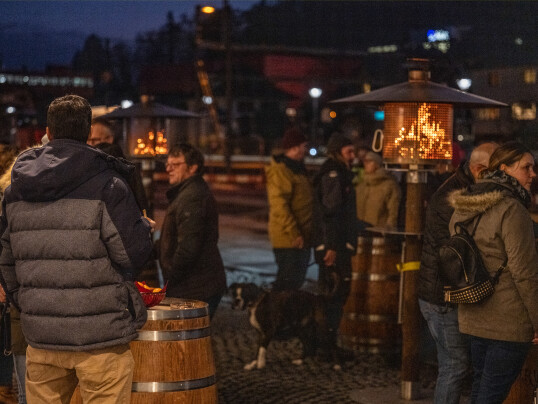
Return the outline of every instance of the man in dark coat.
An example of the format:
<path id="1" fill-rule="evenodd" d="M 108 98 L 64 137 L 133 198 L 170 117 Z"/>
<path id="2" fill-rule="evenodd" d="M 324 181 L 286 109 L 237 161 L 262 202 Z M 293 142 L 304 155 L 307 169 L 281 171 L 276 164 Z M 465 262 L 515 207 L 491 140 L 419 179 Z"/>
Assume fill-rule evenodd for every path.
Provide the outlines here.
<path id="1" fill-rule="evenodd" d="M 478 146 L 472 151 L 469 162 L 460 164 L 455 173 L 443 183 L 430 199 L 426 213 L 422 254 L 419 274 L 418 289 L 419 305 L 437 347 L 438 366 L 439 370 L 434 397 L 434 404 L 455 404 L 459 403 L 462 387 L 469 365 L 469 342 L 467 336 L 459 332 L 458 323 L 457 306 L 444 302 L 443 285 L 439 277 L 438 260 L 438 253 L 440 246 L 450 238 L 449 223 L 454 210 L 449 204 L 447 197 L 453 191 L 465 188 L 474 183 L 480 173 L 487 168 L 490 156 L 499 145 L 488 142 Z"/>
<path id="2" fill-rule="evenodd" d="M 169 202 L 162 228 L 159 251 L 159 258 L 164 277 L 168 284 L 166 296 L 207 301 L 211 318 L 213 316 L 226 289 L 226 281 L 223 263 L 217 244 L 219 235 L 218 228 L 218 215 L 216 201 L 202 175 L 204 164 L 204 158 L 200 151 L 188 144 L 180 144 L 169 151 L 166 167 L 172 187 L 166 193 Z"/>
<path id="3" fill-rule="evenodd" d="M 146 322 L 147 312 L 140 295 L 132 282 L 126 280 L 127 276 L 135 272 L 146 262 L 153 249 L 150 232 L 154 222 L 142 217 L 125 179 L 133 167 L 86 145 L 91 123 L 91 106 L 83 97 L 68 95 L 55 100 L 50 104 L 47 115 L 47 134 L 50 142 L 42 147 L 31 148 L 19 155 L 12 169 L 12 180 L 4 195 L 0 225 L 1 242 L 0 267 L 11 300 L 21 313 L 21 327 L 28 344 L 26 362 L 26 390 L 28 403 L 49 403 L 68 402 L 78 383 L 84 402 L 129 402 L 134 368 L 134 362 L 128 343 L 137 337 L 137 330 Z"/>
<path id="4" fill-rule="evenodd" d="M 343 311 L 343 307 L 350 292 L 351 274 L 351 258 L 356 249 L 358 223 L 356 211 L 355 191 L 352 182 L 354 176 L 350 168 L 355 157 L 353 144 L 351 140 L 339 133 L 334 133 L 327 143 L 328 158 L 322 165 L 314 180 L 315 197 L 314 212 L 314 237 L 315 259 L 319 266 L 319 278 L 318 282 L 321 293 L 330 296 L 327 312 L 327 324 L 331 334 L 331 343 L 336 344 L 337 332 Z"/>

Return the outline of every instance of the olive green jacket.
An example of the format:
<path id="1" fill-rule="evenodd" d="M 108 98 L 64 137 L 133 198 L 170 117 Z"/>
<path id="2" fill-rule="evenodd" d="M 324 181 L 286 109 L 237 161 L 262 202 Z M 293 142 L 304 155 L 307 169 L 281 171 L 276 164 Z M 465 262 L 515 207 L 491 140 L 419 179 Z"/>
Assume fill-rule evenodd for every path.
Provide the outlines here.
<path id="1" fill-rule="evenodd" d="M 365 173 L 356 188 L 357 217 L 361 220 L 376 226 L 396 228 L 398 221 L 398 214 L 401 195 L 400 189 L 398 184 L 393 176 L 383 168 L 380 168 L 373 173 Z"/>
<path id="2" fill-rule="evenodd" d="M 303 164 L 288 158 L 283 155 L 274 155 L 269 165 L 265 167 L 266 183 L 269 207 L 269 217 L 268 232 L 273 248 L 293 248 L 293 243 L 299 236 L 303 237 L 305 247 L 311 247 L 312 229 L 313 189 Z"/>

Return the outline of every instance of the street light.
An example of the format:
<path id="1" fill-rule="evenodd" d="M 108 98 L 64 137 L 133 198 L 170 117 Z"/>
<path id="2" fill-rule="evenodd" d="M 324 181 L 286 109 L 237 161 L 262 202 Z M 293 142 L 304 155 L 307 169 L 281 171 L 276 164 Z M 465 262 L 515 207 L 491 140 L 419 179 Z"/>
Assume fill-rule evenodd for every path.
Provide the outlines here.
<path id="1" fill-rule="evenodd" d="M 472 80 L 468 78 L 461 78 L 455 81 L 459 89 L 463 91 L 467 91 L 471 86 L 472 84 Z"/>
<path id="2" fill-rule="evenodd" d="M 224 136 L 224 153 L 227 170 L 230 170 L 231 165 L 232 143 L 230 139 L 233 133 L 232 125 L 233 105 L 233 94 L 232 81 L 233 77 L 232 66 L 232 50 L 231 46 L 232 16 L 232 10 L 229 4 L 228 0 L 223 0 L 223 6 L 220 11 L 222 18 L 223 30 L 222 28 L 221 40 L 225 54 L 225 91 L 226 113 L 226 122 Z M 196 34 L 195 41 L 197 48 L 201 48 L 205 46 L 201 33 L 202 27 L 199 20 L 200 12 L 206 14 L 214 14 L 217 10 L 211 6 L 202 6 L 198 5 L 196 9 Z M 213 102 L 209 103 L 207 97 L 204 103 L 207 105 L 213 105 Z M 202 73 L 197 66 L 198 72 L 206 76 L 205 69 Z M 215 122 L 215 126 L 219 127 L 218 118 Z M 198 65 L 203 64 L 202 60 L 198 60 Z M 212 96 L 209 94 L 203 94 L 206 96 Z"/>
<path id="3" fill-rule="evenodd" d="M 318 109 L 318 100 L 322 93 L 322 89 L 315 87 L 309 89 L 309 94 L 312 99 L 312 115 L 311 142 L 315 145 L 317 137 L 317 131 Z"/>

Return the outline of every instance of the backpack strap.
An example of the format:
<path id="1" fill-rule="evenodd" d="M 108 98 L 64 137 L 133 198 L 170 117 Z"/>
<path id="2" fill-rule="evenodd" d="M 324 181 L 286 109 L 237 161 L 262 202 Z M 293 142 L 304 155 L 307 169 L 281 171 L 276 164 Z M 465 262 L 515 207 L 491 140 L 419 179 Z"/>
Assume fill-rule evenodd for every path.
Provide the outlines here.
<path id="1" fill-rule="evenodd" d="M 467 232 L 472 237 L 474 237 L 476 231 L 479 223 L 483 215 L 483 211 L 482 213 L 460 222 L 456 222 L 454 225 L 454 229 L 456 233 L 458 233 L 457 229 L 459 228 Z M 470 234 L 465 226 L 475 220 L 475 218 L 477 218 L 472 231 Z"/>
<path id="2" fill-rule="evenodd" d="M 507 257 L 496 272 L 492 279 L 493 284 L 497 284 L 499 280 L 499 278 L 502 272 L 506 267 L 508 259 L 508 257 Z"/>

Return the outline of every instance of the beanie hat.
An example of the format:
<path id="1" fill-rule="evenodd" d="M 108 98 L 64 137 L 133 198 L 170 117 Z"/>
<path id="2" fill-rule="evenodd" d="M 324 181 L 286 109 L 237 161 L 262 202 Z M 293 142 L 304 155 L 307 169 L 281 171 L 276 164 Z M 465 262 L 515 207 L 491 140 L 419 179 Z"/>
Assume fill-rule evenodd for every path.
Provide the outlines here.
<path id="1" fill-rule="evenodd" d="M 368 151 L 365 155 L 363 159 L 364 160 L 369 160 L 374 162 L 379 166 L 383 165 L 382 164 L 382 158 L 379 154 L 372 151 Z"/>
<path id="2" fill-rule="evenodd" d="M 298 128 L 291 128 L 286 130 L 282 139 L 282 149 L 286 150 L 299 145 L 308 141 L 306 137 Z"/>
<path id="3" fill-rule="evenodd" d="M 327 146 L 327 150 L 329 154 L 341 154 L 341 149 L 346 146 L 353 145 L 353 141 L 341 133 L 336 132 L 331 135 L 328 141 Z"/>

